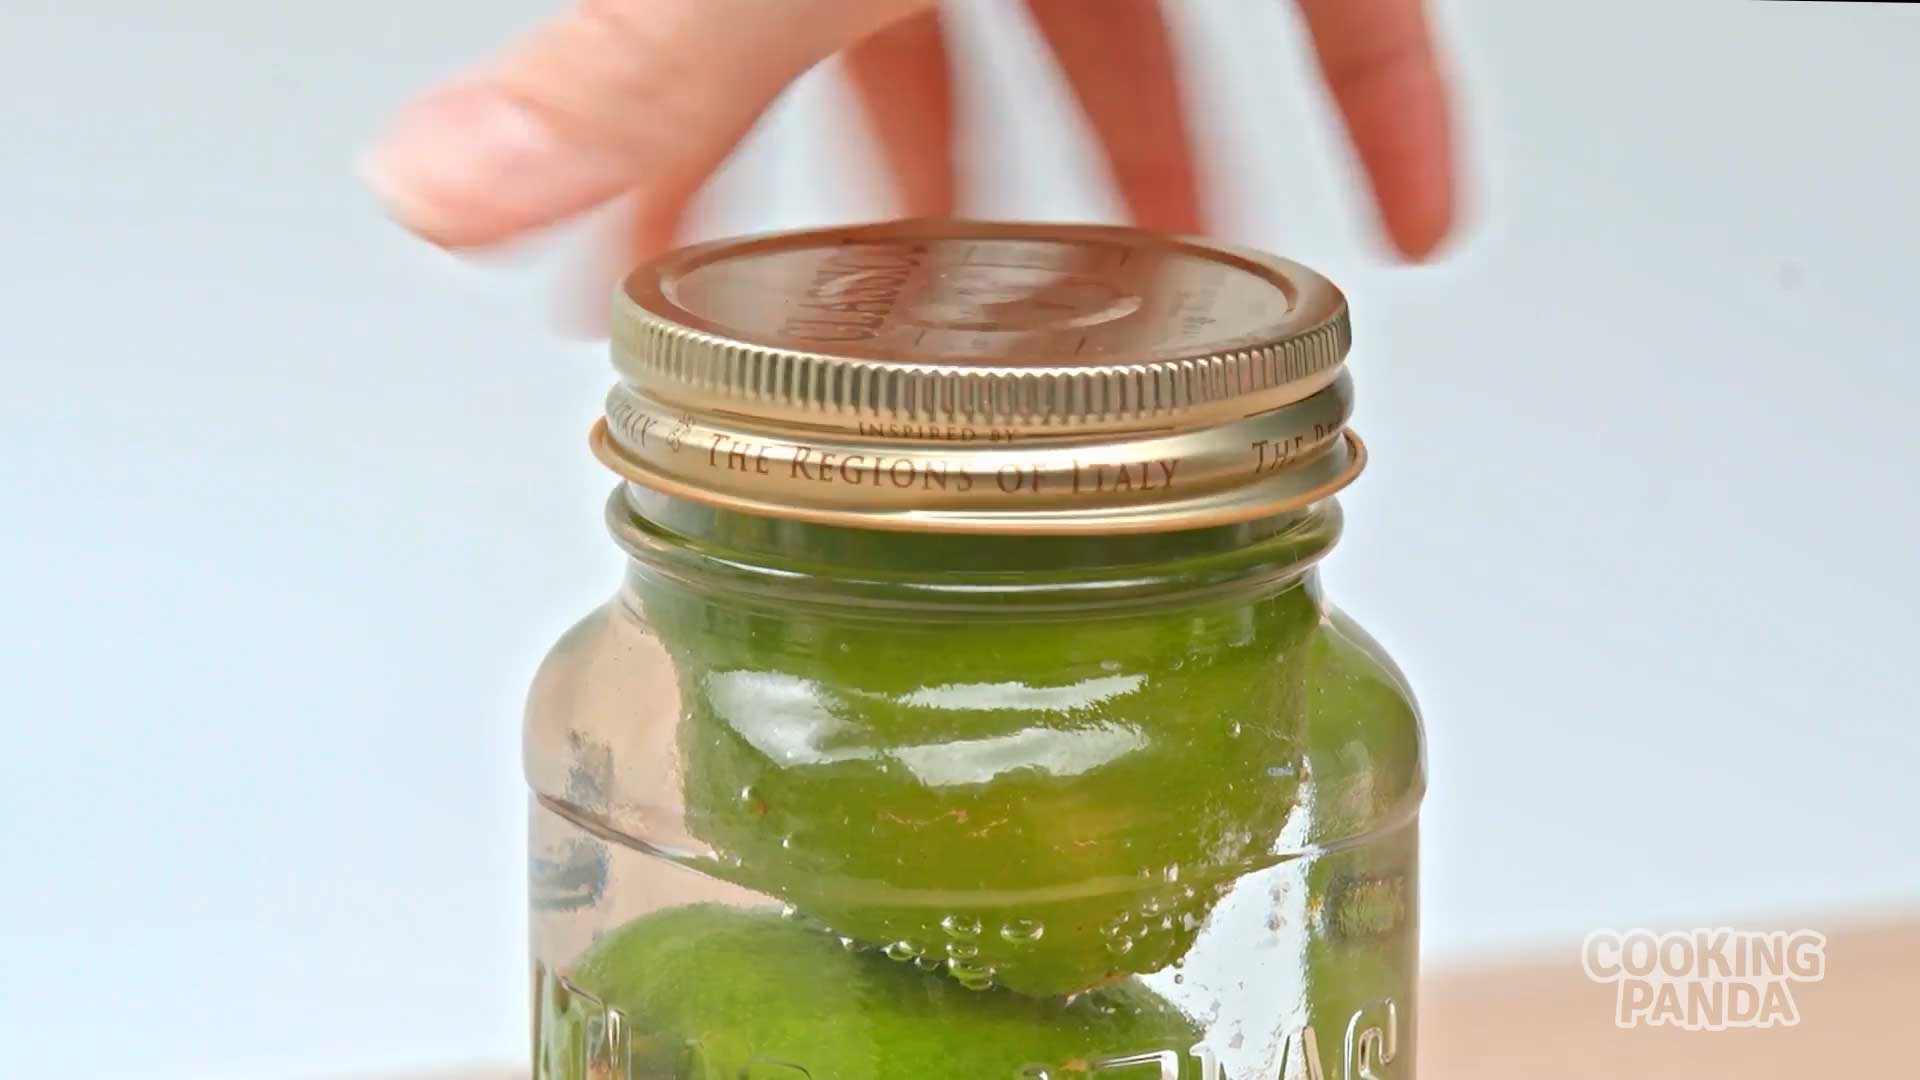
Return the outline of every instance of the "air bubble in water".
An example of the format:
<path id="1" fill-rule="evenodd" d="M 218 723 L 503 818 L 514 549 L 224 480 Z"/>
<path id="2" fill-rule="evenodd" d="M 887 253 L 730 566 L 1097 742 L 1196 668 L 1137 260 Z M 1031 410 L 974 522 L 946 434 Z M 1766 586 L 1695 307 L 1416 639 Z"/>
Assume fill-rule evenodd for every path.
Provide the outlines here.
<path id="1" fill-rule="evenodd" d="M 858 949 L 858 943 L 851 937 L 842 936 L 838 938 L 839 944 L 845 949 L 849 951 L 853 951 Z"/>
<path id="2" fill-rule="evenodd" d="M 976 990 L 984 990 L 991 986 L 996 971 L 993 967 L 975 960 L 952 960 L 948 966 L 950 974 L 965 987 Z"/>
<path id="3" fill-rule="evenodd" d="M 1123 935 L 1115 938 L 1108 943 L 1107 950 L 1117 956 L 1125 955 L 1133 949 L 1135 943 L 1131 937 Z"/>
<path id="4" fill-rule="evenodd" d="M 919 957 L 924 951 L 912 941 L 900 940 L 889 945 L 884 949 L 884 953 L 889 959 L 899 962 L 905 962 Z"/>
<path id="5" fill-rule="evenodd" d="M 949 915 L 941 920 L 941 926 L 948 935 L 957 938 L 971 938 L 979 936 L 981 932 L 981 924 L 979 919 L 957 915 Z"/>
<path id="6" fill-rule="evenodd" d="M 935 971 L 940 967 L 941 961 L 935 956 L 931 954 L 924 954 L 915 958 L 913 962 L 915 966 L 925 971 Z"/>
<path id="7" fill-rule="evenodd" d="M 951 957 L 964 960 L 978 956 L 979 952 L 979 945 L 970 942 L 954 941 L 948 943 L 946 947 L 947 954 Z"/>
<path id="8" fill-rule="evenodd" d="M 1019 945 L 1030 944 L 1041 939 L 1045 931 L 1044 924 L 1037 920 L 1029 919 L 1021 919 L 1004 924 L 1000 930 L 1000 936 L 1009 943 Z"/>

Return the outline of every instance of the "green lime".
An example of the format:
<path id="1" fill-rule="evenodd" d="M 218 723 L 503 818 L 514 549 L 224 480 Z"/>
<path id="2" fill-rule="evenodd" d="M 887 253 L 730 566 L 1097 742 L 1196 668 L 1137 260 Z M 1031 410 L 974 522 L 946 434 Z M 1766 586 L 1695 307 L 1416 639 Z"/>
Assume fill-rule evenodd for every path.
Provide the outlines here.
<path id="1" fill-rule="evenodd" d="M 583 955 L 564 981 L 550 977 L 541 986 L 538 1080 L 590 1080 L 602 1074 L 659 1080 L 872 1080 L 910 1076 L 926 1080 L 990 1080 L 1084 1075 L 1103 1062 L 1166 1052 L 1184 1054 L 1199 1036 L 1192 1022 L 1155 994 L 1131 980 L 1065 1000 L 1038 1000 L 998 990 L 975 991 L 870 950 L 852 949 L 795 919 L 706 905 L 655 912 L 610 932 Z"/>
<path id="2" fill-rule="evenodd" d="M 907 621 L 804 610 L 769 611 L 663 584 L 643 595 L 647 617 L 675 659 L 684 713 L 679 732 L 688 828 L 717 853 L 711 872 L 782 899 L 843 935 L 904 955 L 929 958 L 966 985 L 994 984 L 1037 997 L 1071 993 L 1177 962 L 1232 881 L 1262 864 L 1294 806 L 1305 704 L 1299 653 L 1321 618 L 1317 601 L 1304 587 L 1242 599 L 1069 620 L 1032 617 Z"/>

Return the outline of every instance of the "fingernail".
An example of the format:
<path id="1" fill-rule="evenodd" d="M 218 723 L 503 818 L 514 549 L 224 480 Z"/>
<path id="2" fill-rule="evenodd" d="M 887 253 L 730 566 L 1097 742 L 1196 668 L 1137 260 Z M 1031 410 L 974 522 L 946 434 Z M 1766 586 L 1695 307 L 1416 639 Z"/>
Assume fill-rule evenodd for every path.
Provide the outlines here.
<path id="1" fill-rule="evenodd" d="M 453 247 L 489 244 L 558 220 L 609 199 L 621 190 L 627 169 L 614 156 L 562 140 L 539 116 L 487 84 L 475 82 L 442 88 L 408 106 L 359 164 L 364 179 L 400 223 L 431 241 Z"/>

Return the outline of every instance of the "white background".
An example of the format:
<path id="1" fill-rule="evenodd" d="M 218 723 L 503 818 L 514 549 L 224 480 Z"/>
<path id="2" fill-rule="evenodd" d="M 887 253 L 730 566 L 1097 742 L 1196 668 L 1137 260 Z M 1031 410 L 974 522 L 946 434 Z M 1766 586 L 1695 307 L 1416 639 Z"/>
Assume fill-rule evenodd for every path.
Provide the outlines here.
<path id="1" fill-rule="evenodd" d="M 523 864 L 516 713 L 544 645 L 613 588 L 619 561 L 600 524 L 606 477 L 582 441 L 609 376 L 600 348 L 557 341 L 547 321 L 543 259 L 476 267 L 422 249 L 385 221 L 351 177 L 351 161 L 387 108 L 544 13 L 506 0 L 295 3 L 8 0 L 0 31 L 0 688 L 0 1043 L 9 1076 L 257 1077 L 515 1058 L 524 1035 Z M 1180 9 L 1227 234 L 1319 266 L 1350 292 L 1360 338 L 1354 361 L 1374 466 L 1348 499 L 1350 536 L 1327 566 L 1332 593 L 1385 641 L 1423 692 L 1432 743 L 1426 894 L 1428 956 L 1440 964 L 1570 943 L 1594 925 L 1821 924 L 1920 902 L 1915 691 L 1920 369 L 1914 362 L 1919 12 L 1891 5 L 1569 0 L 1440 4 L 1461 77 L 1475 214 L 1451 256 L 1436 268 L 1398 269 L 1381 253 L 1283 3 L 1246 0 Z M 1009 3 L 965 5 L 976 214 L 1096 218 L 1113 212 L 1090 150 Z M 874 213 L 874 187 L 833 137 L 850 115 L 829 70 L 786 101 L 703 209 L 703 231 L 794 225 Z"/>

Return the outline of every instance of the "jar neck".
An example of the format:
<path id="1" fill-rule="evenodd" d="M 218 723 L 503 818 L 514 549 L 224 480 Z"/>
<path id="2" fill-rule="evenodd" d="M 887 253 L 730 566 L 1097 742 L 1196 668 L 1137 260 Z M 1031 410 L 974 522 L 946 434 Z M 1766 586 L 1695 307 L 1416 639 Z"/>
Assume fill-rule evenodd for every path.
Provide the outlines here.
<path id="1" fill-rule="evenodd" d="M 610 529 L 632 559 L 630 575 L 671 577 L 695 588 L 745 592 L 770 602 L 865 606 L 937 604 L 944 608 L 1087 608 L 1189 602 L 1217 593 L 1238 599 L 1297 586 L 1317 590 L 1316 562 L 1337 542 L 1343 517 L 1333 499 L 1299 510 L 1243 523 L 1182 531 L 1083 536 L 1041 535 L 976 535 L 851 528 L 754 515 L 710 507 L 627 483 L 615 491 L 607 504 Z"/>

